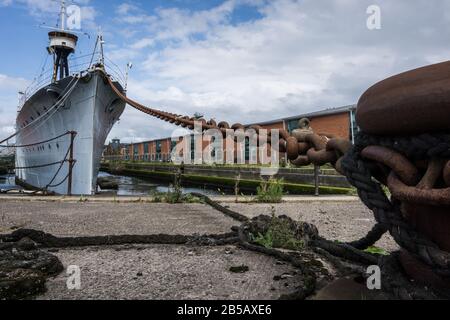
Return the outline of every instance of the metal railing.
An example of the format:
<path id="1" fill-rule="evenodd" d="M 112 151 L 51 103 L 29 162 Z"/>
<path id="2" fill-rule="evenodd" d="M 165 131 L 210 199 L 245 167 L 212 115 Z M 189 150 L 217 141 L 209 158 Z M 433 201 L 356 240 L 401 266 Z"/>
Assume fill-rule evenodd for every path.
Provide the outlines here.
<path id="1" fill-rule="evenodd" d="M 21 94 L 19 101 L 18 111 L 20 111 L 27 100 L 40 90 L 52 83 L 54 69 L 52 66 L 41 72 L 41 73 Z M 100 59 L 92 59 L 100 54 L 98 51 L 93 53 L 74 57 L 69 59 L 69 63 L 71 74 L 74 76 L 90 70 L 99 63 Z M 126 85 L 126 76 L 119 66 L 111 60 L 105 57 L 105 61 L 104 66 L 108 75 L 115 81 L 119 82 L 124 89 Z"/>

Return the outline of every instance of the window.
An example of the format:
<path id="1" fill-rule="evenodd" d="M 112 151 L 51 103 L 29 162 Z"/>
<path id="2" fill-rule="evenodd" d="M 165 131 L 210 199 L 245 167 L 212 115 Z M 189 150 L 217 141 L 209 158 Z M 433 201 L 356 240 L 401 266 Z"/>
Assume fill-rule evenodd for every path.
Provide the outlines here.
<path id="1" fill-rule="evenodd" d="M 354 142 L 354 139 L 356 135 L 359 131 L 359 127 L 357 126 L 356 119 L 356 114 L 355 110 L 351 110 L 350 113 L 350 133 L 349 131 L 350 140 Z"/>
<path id="2" fill-rule="evenodd" d="M 177 144 L 177 142 L 175 141 L 171 141 L 171 152 L 176 150 Z"/>
<path id="3" fill-rule="evenodd" d="M 245 137 L 245 160 L 246 162 L 250 160 L 250 141 L 249 137 Z"/>
<path id="4" fill-rule="evenodd" d="M 291 120 L 287 121 L 287 128 L 289 133 L 290 133 L 294 130 L 299 128 L 298 124 L 299 120 L 300 119 L 294 119 L 296 120 Z"/>
<path id="5" fill-rule="evenodd" d="M 162 147 L 162 141 L 157 141 L 156 144 L 156 152 L 157 154 L 161 153 Z"/>

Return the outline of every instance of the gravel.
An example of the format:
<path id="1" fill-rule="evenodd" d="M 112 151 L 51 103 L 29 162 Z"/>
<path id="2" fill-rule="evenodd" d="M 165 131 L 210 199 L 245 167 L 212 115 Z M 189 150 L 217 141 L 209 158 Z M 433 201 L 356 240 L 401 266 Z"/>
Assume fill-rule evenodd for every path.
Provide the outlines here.
<path id="1" fill-rule="evenodd" d="M 229 232 L 231 227 L 240 224 L 205 205 L 199 204 L 129 203 L 88 203 L 34 202 L 6 201 L 0 201 L 0 232 L 9 233 L 11 228 L 24 228 L 41 230 L 56 236 L 73 236 L 116 235 L 132 234 L 136 235 L 147 234 L 178 234 L 183 235 L 224 233 Z"/>

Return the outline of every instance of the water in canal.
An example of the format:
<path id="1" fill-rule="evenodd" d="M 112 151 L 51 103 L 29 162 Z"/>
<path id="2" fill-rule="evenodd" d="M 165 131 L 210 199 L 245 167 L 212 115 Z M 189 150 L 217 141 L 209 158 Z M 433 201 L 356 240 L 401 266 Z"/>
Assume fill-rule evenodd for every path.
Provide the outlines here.
<path id="1" fill-rule="evenodd" d="M 122 196 L 146 196 L 156 192 L 167 192 L 170 187 L 168 183 L 158 181 L 154 181 L 147 179 L 142 179 L 133 177 L 121 176 L 117 176 L 109 174 L 105 172 L 100 172 L 99 177 L 111 177 L 118 182 L 119 188 L 117 191 L 117 195 Z M 189 193 L 194 192 L 203 194 L 211 196 L 220 194 L 218 190 L 200 188 L 188 187 L 183 187 L 182 190 L 183 193 Z"/>
<path id="2" fill-rule="evenodd" d="M 113 192 L 120 196 L 147 196 L 156 192 L 167 192 L 169 189 L 169 184 L 150 180 L 145 180 L 133 177 L 117 176 L 108 174 L 104 172 L 100 172 L 99 177 L 110 177 L 118 182 L 118 190 Z M 15 179 L 14 175 L 0 175 L 0 191 L 4 191 L 16 189 L 23 189 L 15 185 Z M 183 193 L 195 192 L 207 195 L 218 195 L 220 194 L 218 190 L 198 188 L 184 187 L 182 189 Z M 100 190 L 100 193 L 106 193 L 111 194 L 112 191 L 104 191 Z"/>
<path id="3" fill-rule="evenodd" d="M 13 175 L 0 175 L 0 192 L 17 189 L 22 189 L 22 188 L 15 185 L 15 176 Z"/>

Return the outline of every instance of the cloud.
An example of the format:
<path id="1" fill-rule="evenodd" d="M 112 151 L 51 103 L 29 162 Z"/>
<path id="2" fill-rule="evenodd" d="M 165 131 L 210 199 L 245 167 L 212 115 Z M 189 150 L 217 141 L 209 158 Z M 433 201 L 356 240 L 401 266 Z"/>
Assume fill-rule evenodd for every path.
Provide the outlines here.
<path id="1" fill-rule="evenodd" d="M 11 0 L 0 0 L 0 7 L 4 7 L 12 5 L 13 1 Z"/>
<path id="2" fill-rule="evenodd" d="M 26 7 L 30 15 L 32 16 L 40 22 L 45 21 L 54 21 L 54 18 L 57 17 L 61 10 L 60 3 L 59 1 L 51 0 L 0 0 L 0 6 L 10 6 L 15 4 L 22 5 Z M 96 29 L 95 19 L 97 15 L 97 12 L 94 7 L 90 5 L 91 0 L 79 0 L 74 4 L 79 6 L 81 9 L 82 28 L 86 30 Z M 69 1 L 67 5 L 72 5 Z"/>
<path id="3" fill-rule="evenodd" d="M 130 47 L 131 49 L 136 50 L 144 49 L 144 48 L 152 46 L 155 42 L 153 39 L 149 38 L 144 38 L 136 42 L 132 45 Z"/>
<path id="4" fill-rule="evenodd" d="M 419 0 L 412 3 L 408 1 L 320 0 L 307 0 L 301 1 L 280 0 L 276 1 L 251 3 L 261 16 L 238 23 L 232 23 L 233 18 L 239 11 L 243 3 L 238 1 L 227 1 L 211 9 L 198 11 L 176 8 L 157 9 L 153 14 L 144 16 L 141 11 L 126 12 L 126 18 L 130 19 L 137 13 L 141 21 L 150 21 L 142 36 L 153 41 L 144 61 L 136 63 L 129 94 L 153 106 L 158 106 L 169 111 L 192 115 L 196 110 L 208 116 L 233 122 L 254 122 L 302 113 L 322 108 L 335 107 L 355 103 L 364 90 L 377 81 L 402 71 L 447 59 L 448 19 L 448 2 Z M 141 136 L 153 136 L 156 131 L 162 136 L 171 134 L 165 125 L 145 119 L 141 119 L 142 126 L 132 123 Z M 382 9 L 382 30 L 371 31 L 366 28 L 367 7 L 376 2 Z M 130 113 L 125 113 L 121 124 L 114 130 L 118 136 L 126 125 Z M 135 44 L 129 47 L 136 50 L 148 48 Z M 152 123 L 150 130 L 145 122 Z"/>
<path id="5" fill-rule="evenodd" d="M 132 12 L 135 11 L 139 11 L 140 9 L 136 6 L 132 4 L 126 3 L 122 3 L 124 4 L 120 4 L 116 9 L 116 13 L 120 15 L 127 15 Z"/>
<path id="6" fill-rule="evenodd" d="M 105 47 L 107 56 L 121 66 L 132 60 L 134 65 L 130 75 L 128 95 L 150 106 L 182 114 L 204 113 L 206 117 L 233 122 L 250 123 L 355 103 L 363 92 L 374 83 L 399 72 L 448 59 L 448 40 L 450 36 L 450 0 L 415 0 L 301 0 L 226 0 L 217 5 L 209 5 L 202 9 L 192 9 L 187 1 L 178 7 L 175 2 L 150 9 L 148 3 L 135 1 L 123 3 L 102 15 L 107 43 Z M 175 127 L 127 108 L 120 123 L 114 127 L 112 134 L 127 141 L 170 136 Z M 366 26 L 367 7 L 373 3 L 381 7 L 382 30 L 369 31 Z M 13 0 L 25 2 L 36 11 L 45 11 L 50 0 Z M 90 20 L 96 20 L 100 4 L 86 1 L 85 6 L 94 8 Z M 3 0 L 0 4 L 10 2 Z"/>
<path id="7" fill-rule="evenodd" d="M 17 109 L 18 103 L 18 92 L 25 90 L 29 83 L 26 79 L 12 77 L 4 74 L 0 74 L 0 140 L 2 140 L 12 133 L 14 132 L 15 117 Z"/>

